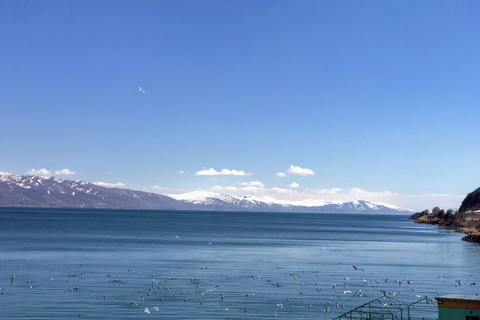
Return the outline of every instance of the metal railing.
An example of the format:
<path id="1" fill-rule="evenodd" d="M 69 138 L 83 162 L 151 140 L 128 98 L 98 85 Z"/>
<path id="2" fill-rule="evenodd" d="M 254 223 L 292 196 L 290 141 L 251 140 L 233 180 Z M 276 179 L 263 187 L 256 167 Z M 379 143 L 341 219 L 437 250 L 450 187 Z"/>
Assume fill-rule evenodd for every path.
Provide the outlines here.
<path id="1" fill-rule="evenodd" d="M 437 307 L 436 300 L 429 300 L 426 296 L 414 302 L 407 304 L 393 297 L 381 296 L 343 314 L 333 319 L 334 320 L 402 320 L 425 319 L 423 315 L 423 309 L 428 308 Z M 417 316 L 414 314 L 420 314 Z"/>

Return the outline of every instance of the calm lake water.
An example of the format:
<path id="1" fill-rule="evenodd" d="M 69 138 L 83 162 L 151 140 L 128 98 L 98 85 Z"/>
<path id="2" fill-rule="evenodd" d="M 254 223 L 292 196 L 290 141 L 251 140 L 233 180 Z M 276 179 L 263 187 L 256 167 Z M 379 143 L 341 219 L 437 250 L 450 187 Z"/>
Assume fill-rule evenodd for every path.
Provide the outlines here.
<path id="1" fill-rule="evenodd" d="M 266 319 L 275 316 L 279 319 L 331 319 L 382 295 L 381 291 L 406 303 L 445 294 L 463 294 L 474 295 L 480 293 L 480 245 L 460 241 L 462 235 L 443 228 L 416 224 L 406 216 L 326 214 L 136 211 L 117 210 L 41 209 L 0 208 L 0 319 L 137 319 L 147 317 L 162 319 Z M 423 300 L 418 306 L 412 319 L 437 319 L 437 308 Z M 354 295 L 360 289 L 366 296 Z M 462 280 L 462 285 L 458 286 L 455 280 Z"/>

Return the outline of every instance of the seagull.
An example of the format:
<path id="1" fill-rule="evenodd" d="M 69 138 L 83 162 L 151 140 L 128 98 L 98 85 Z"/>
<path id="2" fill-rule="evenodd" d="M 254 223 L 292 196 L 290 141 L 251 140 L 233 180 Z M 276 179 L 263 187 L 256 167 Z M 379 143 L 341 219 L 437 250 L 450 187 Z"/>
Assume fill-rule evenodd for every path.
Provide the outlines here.
<path id="1" fill-rule="evenodd" d="M 354 294 L 355 297 L 358 293 L 360 296 L 364 296 L 367 297 L 367 295 L 360 290 L 356 290 L 358 291 Z"/>
<path id="2" fill-rule="evenodd" d="M 353 267 L 356 271 L 357 269 L 357 267 L 355 265 L 351 265 L 351 267 Z"/>
<path id="3" fill-rule="evenodd" d="M 460 280 L 455 280 L 456 282 L 459 286 L 463 284 L 462 283 Z"/>
<path id="4" fill-rule="evenodd" d="M 145 93 L 145 91 L 140 87 L 138 87 L 139 91 L 143 93 L 144 95 Z"/>

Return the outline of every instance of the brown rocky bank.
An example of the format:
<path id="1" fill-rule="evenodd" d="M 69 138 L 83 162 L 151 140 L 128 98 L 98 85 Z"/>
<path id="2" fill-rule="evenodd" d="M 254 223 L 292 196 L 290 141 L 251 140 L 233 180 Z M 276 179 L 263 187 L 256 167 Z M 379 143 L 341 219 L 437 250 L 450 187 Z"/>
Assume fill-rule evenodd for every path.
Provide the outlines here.
<path id="1" fill-rule="evenodd" d="M 446 211 L 437 207 L 433 208 L 432 211 L 426 210 L 414 214 L 409 218 L 416 220 L 415 223 L 421 223 L 441 226 L 455 229 L 457 232 L 466 233 L 467 235 L 462 240 L 471 242 L 480 243 L 480 187 L 474 191 L 468 194 L 463 201 L 458 211 L 450 209 Z"/>

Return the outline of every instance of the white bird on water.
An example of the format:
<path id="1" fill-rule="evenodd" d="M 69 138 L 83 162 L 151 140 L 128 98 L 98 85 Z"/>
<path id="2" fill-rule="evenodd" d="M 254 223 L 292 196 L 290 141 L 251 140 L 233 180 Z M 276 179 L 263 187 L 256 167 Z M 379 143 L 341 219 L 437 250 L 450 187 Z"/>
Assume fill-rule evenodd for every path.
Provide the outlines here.
<path id="1" fill-rule="evenodd" d="M 140 87 L 138 87 L 139 91 L 143 93 L 144 95 L 145 93 L 145 91 Z"/>

